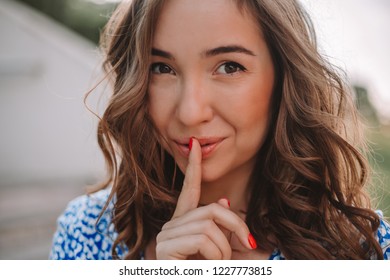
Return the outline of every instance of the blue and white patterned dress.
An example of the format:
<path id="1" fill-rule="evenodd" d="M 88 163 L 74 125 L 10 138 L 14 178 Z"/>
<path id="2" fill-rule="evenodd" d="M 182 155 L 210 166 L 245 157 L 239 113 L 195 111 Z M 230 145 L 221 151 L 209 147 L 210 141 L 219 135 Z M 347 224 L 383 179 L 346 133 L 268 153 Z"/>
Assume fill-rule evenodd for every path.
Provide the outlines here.
<path id="1" fill-rule="evenodd" d="M 84 195 L 77 198 L 70 202 L 62 215 L 58 218 L 57 225 L 57 229 L 54 235 L 52 247 L 49 258 L 52 259 L 82 259 L 105 260 L 112 259 L 112 247 L 117 234 L 111 221 L 111 213 L 114 205 L 111 203 L 96 225 L 97 220 L 109 196 L 109 190 L 102 190 L 91 195 Z M 377 238 L 383 250 L 385 260 L 390 258 L 390 225 L 385 220 L 381 219 L 381 223 L 377 233 Z M 276 248 L 269 258 L 275 260 L 280 259 L 284 259 L 283 254 Z M 122 259 L 127 254 L 127 250 L 117 247 L 118 257 Z M 382 212 L 377 212 L 382 218 Z"/>

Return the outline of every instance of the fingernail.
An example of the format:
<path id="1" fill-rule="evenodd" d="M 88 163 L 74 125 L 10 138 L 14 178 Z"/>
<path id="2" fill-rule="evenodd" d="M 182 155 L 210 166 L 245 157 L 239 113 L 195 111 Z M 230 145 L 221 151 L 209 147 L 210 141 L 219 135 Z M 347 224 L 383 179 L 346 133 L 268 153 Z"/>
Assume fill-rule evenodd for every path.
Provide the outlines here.
<path id="1" fill-rule="evenodd" d="M 250 233 L 248 237 L 248 241 L 252 249 L 256 249 L 257 248 L 257 244 L 256 241 L 251 233 Z"/>
<path id="2" fill-rule="evenodd" d="M 222 197 L 223 200 L 224 198 L 227 202 L 229 207 L 230 207 L 230 200 L 226 197 Z"/>
<path id="3" fill-rule="evenodd" d="M 193 143 L 193 137 L 191 137 L 189 141 L 189 150 L 191 151 Z"/>

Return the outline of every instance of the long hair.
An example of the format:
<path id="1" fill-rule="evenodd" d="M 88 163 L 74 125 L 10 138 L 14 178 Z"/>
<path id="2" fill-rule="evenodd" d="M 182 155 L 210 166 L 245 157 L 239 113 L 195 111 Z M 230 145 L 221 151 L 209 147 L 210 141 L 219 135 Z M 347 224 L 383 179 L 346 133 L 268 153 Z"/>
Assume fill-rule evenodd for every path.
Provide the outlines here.
<path id="1" fill-rule="evenodd" d="M 314 32 L 309 18 L 296 0 L 246 0 L 236 2 L 239 10 L 254 19 L 259 24 L 271 53 L 275 67 L 276 79 L 272 102 L 270 128 L 265 142 L 258 153 L 257 160 L 248 186 L 251 192 L 246 221 L 258 244 L 268 251 L 278 247 L 288 259 L 356 259 L 383 258 L 382 250 L 373 236 L 379 225 L 379 218 L 370 208 L 370 201 L 364 190 L 369 178 L 369 167 L 363 155 L 364 141 L 358 131 L 359 124 L 348 88 L 333 67 L 318 53 Z M 122 2 L 114 13 L 105 29 L 101 44 L 106 58 L 104 64 L 107 76 L 112 81 L 113 93 L 98 126 L 98 142 L 103 152 L 110 177 L 101 187 L 113 186 L 109 200 L 114 199 L 113 223 L 118 234 L 112 250 L 115 258 L 117 246 L 125 245 L 129 249 L 126 259 L 137 259 L 148 243 L 157 235 L 161 228 L 172 216 L 181 186 L 183 177 L 174 160 L 160 145 L 161 140 L 148 114 L 148 90 L 151 49 L 155 26 L 164 0 L 136 0 Z"/>

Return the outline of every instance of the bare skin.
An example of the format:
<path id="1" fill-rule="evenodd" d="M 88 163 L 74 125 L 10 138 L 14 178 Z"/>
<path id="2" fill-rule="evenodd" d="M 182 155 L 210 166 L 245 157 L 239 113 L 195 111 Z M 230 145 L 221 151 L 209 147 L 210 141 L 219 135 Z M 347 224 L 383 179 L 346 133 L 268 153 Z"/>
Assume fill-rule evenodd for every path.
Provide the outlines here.
<path id="1" fill-rule="evenodd" d="M 247 188 L 249 178 L 254 166 L 256 156 L 267 134 L 274 81 L 274 68 L 271 56 L 259 26 L 247 12 L 239 11 L 234 1 L 220 0 L 198 1 L 195 6 L 193 0 L 170 0 L 165 3 L 157 23 L 152 46 L 151 77 L 148 90 L 150 116 L 163 139 L 162 145 L 166 151 L 172 155 L 181 170 L 185 175 L 185 181 L 173 217 L 163 227 L 161 231 L 147 247 L 145 254 L 147 259 L 267 259 L 271 252 L 261 252 L 256 246 L 244 221 L 250 195 Z M 190 150 L 190 139 L 195 139 Z"/>
<path id="2" fill-rule="evenodd" d="M 210 259 L 217 260 L 221 259 L 225 260 L 234 259 L 267 259 L 271 253 L 254 248 L 254 244 L 250 244 L 248 237 L 250 234 L 249 230 L 243 219 L 245 216 L 240 216 L 231 210 L 229 206 L 229 201 L 225 198 L 220 199 L 215 203 L 204 206 L 198 207 L 201 194 L 201 148 L 198 142 L 194 138 L 192 148 L 189 158 L 189 163 L 186 170 L 184 184 L 173 216 L 171 220 L 163 226 L 162 230 L 154 241 L 149 244 L 145 253 L 146 259 L 169 259 L 173 260 L 196 259 Z"/>

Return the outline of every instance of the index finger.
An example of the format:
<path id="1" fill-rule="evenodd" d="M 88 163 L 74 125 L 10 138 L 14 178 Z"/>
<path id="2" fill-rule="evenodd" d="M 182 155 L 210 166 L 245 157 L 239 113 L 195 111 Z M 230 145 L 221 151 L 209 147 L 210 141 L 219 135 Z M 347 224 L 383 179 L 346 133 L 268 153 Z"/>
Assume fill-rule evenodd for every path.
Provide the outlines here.
<path id="1" fill-rule="evenodd" d="M 178 217 L 184 214 L 193 209 L 197 208 L 199 203 L 201 190 L 201 163 L 202 159 L 201 148 L 199 142 L 195 138 L 191 138 L 192 140 L 192 147 L 190 151 L 189 157 L 182 189 L 180 194 L 178 200 L 175 211 L 172 218 Z"/>

